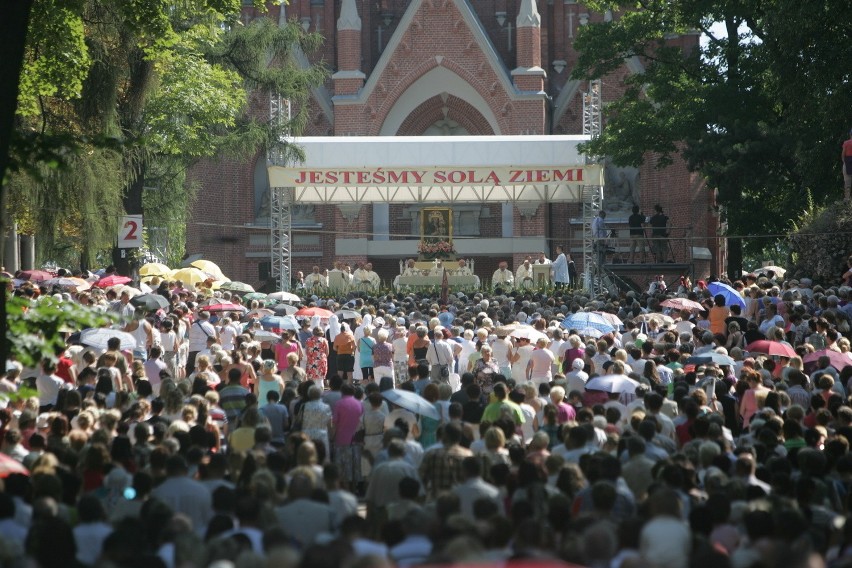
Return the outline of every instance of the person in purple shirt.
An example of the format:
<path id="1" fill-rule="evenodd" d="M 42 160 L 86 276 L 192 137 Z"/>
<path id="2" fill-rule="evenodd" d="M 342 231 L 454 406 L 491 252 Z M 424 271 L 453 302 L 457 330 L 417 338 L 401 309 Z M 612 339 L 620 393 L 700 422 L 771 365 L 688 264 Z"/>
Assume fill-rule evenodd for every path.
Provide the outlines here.
<path id="1" fill-rule="evenodd" d="M 344 383 L 341 388 L 341 399 L 333 406 L 332 421 L 332 439 L 334 462 L 339 468 L 342 483 L 347 489 L 354 488 L 362 481 L 361 472 L 361 444 L 353 443 L 354 435 L 362 426 L 361 417 L 363 413 L 363 404 L 354 397 L 355 389 L 351 384 Z"/>

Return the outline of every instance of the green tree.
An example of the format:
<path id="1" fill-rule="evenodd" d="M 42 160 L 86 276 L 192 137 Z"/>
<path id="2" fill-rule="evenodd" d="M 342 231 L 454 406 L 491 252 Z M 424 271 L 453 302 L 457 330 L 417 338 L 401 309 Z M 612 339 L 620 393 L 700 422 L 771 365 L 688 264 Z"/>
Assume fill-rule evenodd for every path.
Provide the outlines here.
<path id="1" fill-rule="evenodd" d="M 19 97 L 18 118 L 9 188 L 11 209 L 24 228 L 38 233 L 42 258 L 66 247 L 78 250 L 84 264 L 96 262 L 101 252 L 112 245 L 122 213 L 144 213 L 157 226 L 167 225 L 178 239 L 193 195 L 185 182 L 186 171 L 196 160 L 221 154 L 243 157 L 280 140 L 285 128 L 295 133 L 304 121 L 305 103 L 292 124 L 271 124 L 249 114 L 248 94 L 255 89 L 277 92 L 298 103 L 306 101 L 310 87 L 320 84 L 326 74 L 321 64 L 303 69 L 293 57 L 294 49 L 311 52 L 322 38 L 307 34 L 293 22 L 281 28 L 265 17 L 243 26 L 239 19 L 241 2 L 234 0 L 184 0 L 180 3 L 114 0 L 80 0 L 57 4 L 56 0 L 36 0 L 26 48 L 25 76 Z M 128 259 L 118 254 L 113 259 L 127 271 Z M 160 188 L 160 195 L 143 191 L 145 186 Z"/>
<path id="2" fill-rule="evenodd" d="M 817 5 L 789 0 L 695 0 L 691 1 L 649 0 L 622 2 L 592 0 L 585 3 L 594 10 L 612 10 L 619 14 L 613 21 L 587 25 L 576 42 L 581 54 L 574 78 L 599 78 L 623 65 L 625 59 L 635 57 L 644 64 L 644 72 L 627 78 L 625 94 L 605 108 L 606 124 L 603 135 L 588 146 L 594 154 L 611 156 L 621 165 L 640 165 L 650 151 L 660 154 L 659 167 L 668 166 L 675 155 L 683 155 L 690 169 L 703 175 L 711 189 L 716 189 L 732 236 L 786 233 L 808 191 L 823 200 L 836 198 L 840 187 L 837 160 L 840 138 L 847 127 L 842 110 L 852 103 L 848 72 L 836 62 L 848 60 L 850 24 L 838 15 L 846 4 L 833 0 Z M 756 252 L 768 244 L 766 239 L 730 238 L 728 274 L 739 274 L 743 245 Z M 702 34 L 705 42 L 687 53 L 669 41 L 670 34 Z M 717 33 L 713 23 L 721 24 L 724 33 Z"/>

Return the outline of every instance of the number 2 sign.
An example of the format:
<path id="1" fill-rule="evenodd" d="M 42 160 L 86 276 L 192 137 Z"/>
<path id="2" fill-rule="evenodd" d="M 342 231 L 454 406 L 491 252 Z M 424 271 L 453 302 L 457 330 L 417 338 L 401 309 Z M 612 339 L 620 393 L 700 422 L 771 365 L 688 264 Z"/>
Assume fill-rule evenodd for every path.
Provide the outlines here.
<path id="1" fill-rule="evenodd" d="M 142 239 L 143 219 L 143 215 L 129 215 L 122 217 L 119 227 L 118 236 L 118 248 L 138 248 L 142 246 Z"/>

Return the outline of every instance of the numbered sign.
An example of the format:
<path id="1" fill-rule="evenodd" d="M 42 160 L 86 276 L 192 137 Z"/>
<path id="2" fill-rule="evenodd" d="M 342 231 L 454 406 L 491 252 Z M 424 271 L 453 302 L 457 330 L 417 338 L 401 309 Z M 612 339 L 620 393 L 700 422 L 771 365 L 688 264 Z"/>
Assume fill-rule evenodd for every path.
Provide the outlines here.
<path id="1" fill-rule="evenodd" d="M 142 239 L 143 219 L 143 215 L 129 215 L 123 217 L 119 226 L 118 239 L 118 248 L 139 248 L 143 244 Z"/>

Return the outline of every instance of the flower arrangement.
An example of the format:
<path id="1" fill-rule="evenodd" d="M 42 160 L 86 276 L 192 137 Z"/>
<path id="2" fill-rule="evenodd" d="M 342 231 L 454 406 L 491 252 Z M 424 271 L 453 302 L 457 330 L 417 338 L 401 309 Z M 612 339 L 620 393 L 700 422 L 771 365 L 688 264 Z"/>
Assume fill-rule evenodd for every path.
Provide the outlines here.
<path id="1" fill-rule="evenodd" d="M 446 258 L 456 253 L 456 252 L 451 241 L 440 241 L 434 242 L 420 241 L 418 248 L 418 252 L 425 257 L 432 258 Z"/>

